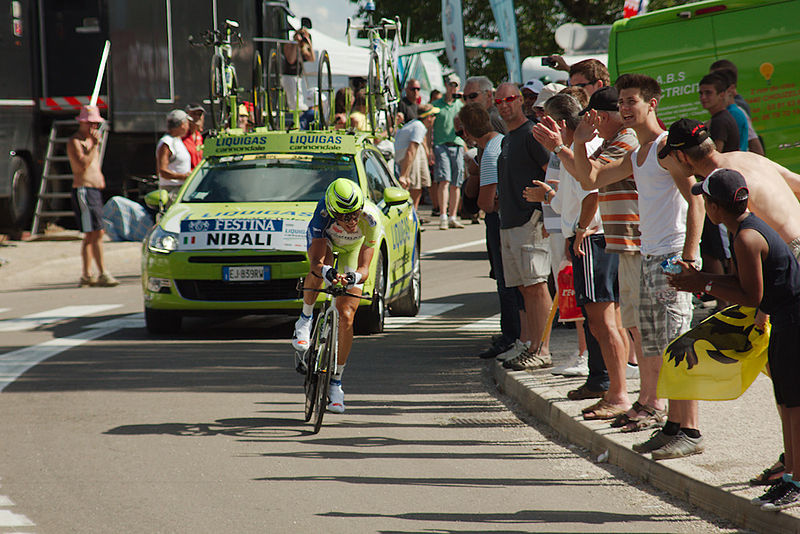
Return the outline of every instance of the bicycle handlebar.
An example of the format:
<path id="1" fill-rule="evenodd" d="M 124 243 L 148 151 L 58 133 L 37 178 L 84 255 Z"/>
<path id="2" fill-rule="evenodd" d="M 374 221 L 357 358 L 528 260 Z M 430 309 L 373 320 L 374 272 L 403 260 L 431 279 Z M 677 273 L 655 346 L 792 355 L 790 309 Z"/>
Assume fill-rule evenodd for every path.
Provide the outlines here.
<path id="1" fill-rule="evenodd" d="M 338 285 L 336 286 L 331 286 L 327 288 L 314 289 L 310 288 L 299 288 L 303 291 L 312 291 L 325 293 L 335 297 L 344 296 L 348 296 L 361 299 L 369 300 L 373 300 L 371 296 L 367 295 L 358 295 L 348 292 L 345 286 Z"/>

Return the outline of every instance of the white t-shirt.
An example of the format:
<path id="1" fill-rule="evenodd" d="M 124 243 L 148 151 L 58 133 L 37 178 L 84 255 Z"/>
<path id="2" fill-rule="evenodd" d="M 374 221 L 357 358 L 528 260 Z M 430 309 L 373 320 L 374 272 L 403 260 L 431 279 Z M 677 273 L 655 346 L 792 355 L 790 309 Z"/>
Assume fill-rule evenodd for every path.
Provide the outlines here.
<path id="1" fill-rule="evenodd" d="M 564 238 L 575 236 L 575 228 L 579 220 L 583 201 L 589 194 L 599 193 L 597 189 L 587 191 L 583 189 L 580 183 L 567 171 L 565 166 L 561 165 L 559 172 L 559 188 L 550 205 L 561 214 L 561 228 Z M 603 230 L 602 221 L 599 210 L 597 209 L 588 228 L 597 228 L 595 233 L 602 234 Z M 602 144 L 603 139 L 597 136 L 586 144 L 587 153 L 591 154 Z"/>
<path id="2" fill-rule="evenodd" d="M 185 174 L 191 172 L 191 157 L 182 139 L 166 134 L 159 140 L 156 149 L 156 155 L 162 145 L 166 144 L 169 148 L 171 154 L 167 168 L 171 171 L 177 174 Z M 181 186 L 184 182 L 181 180 L 170 179 L 159 176 L 159 186 Z"/>
<path id="3" fill-rule="evenodd" d="M 504 134 L 499 134 L 488 141 L 481 156 L 480 169 L 480 181 L 479 185 L 482 187 L 498 183 L 498 172 L 497 168 L 498 158 L 501 152 L 501 144 Z"/>
<path id="4" fill-rule="evenodd" d="M 402 168 L 402 163 L 408 148 L 411 142 L 415 142 L 422 145 L 428 130 L 421 121 L 415 119 L 404 125 L 396 134 L 394 143 L 395 159 L 398 168 Z"/>
<path id="5" fill-rule="evenodd" d="M 660 165 L 657 155 L 659 143 L 668 134 L 664 131 L 651 145 L 645 161 L 641 166 L 636 165 L 640 147 L 631 152 L 631 158 L 633 173 L 637 188 L 640 222 L 639 226 L 641 235 L 641 251 L 643 255 L 666 255 L 682 250 L 685 240 L 688 205 L 678 189 L 670 173 Z"/>
<path id="6" fill-rule="evenodd" d="M 549 203 L 542 203 L 542 209 L 544 225 L 546 231 L 551 234 L 557 233 L 561 233 L 561 218 L 559 213 L 555 211 Z M 561 162 L 557 154 L 551 153 L 547 169 L 545 175 L 545 182 L 557 192 L 559 186 Z"/>

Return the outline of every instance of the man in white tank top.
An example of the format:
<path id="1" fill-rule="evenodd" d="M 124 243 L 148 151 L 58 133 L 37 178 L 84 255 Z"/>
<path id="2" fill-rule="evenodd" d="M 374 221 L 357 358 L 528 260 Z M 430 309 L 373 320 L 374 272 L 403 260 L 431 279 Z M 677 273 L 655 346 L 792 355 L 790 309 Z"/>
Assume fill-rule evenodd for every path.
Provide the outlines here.
<path id="1" fill-rule="evenodd" d="M 642 267 L 640 306 L 640 324 L 644 357 L 640 363 L 641 386 L 639 404 L 658 410 L 664 409 L 664 400 L 657 397 L 657 383 L 662 361 L 662 352 L 669 342 L 689 329 L 692 316 L 691 294 L 677 291 L 670 287 L 659 265 L 663 260 L 676 255 L 699 266 L 699 243 L 704 214 L 703 204 L 691 194 L 691 186 L 697 181 L 672 158 L 658 160 L 658 153 L 666 144 L 667 134 L 658 122 L 656 112 L 661 93 L 658 83 L 649 76 L 634 74 L 621 75 L 615 84 L 619 92 L 619 111 L 625 127 L 634 128 L 641 146 L 619 160 L 609 162 L 598 171 L 594 187 L 602 187 L 634 175 L 639 196 Z M 704 447 L 699 430 L 697 401 L 669 400 L 668 420 L 664 427 L 647 441 L 633 446 L 634 450 L 643 453 L 653 452 L 653 459 L 675 458 L 703 452 Z"/>

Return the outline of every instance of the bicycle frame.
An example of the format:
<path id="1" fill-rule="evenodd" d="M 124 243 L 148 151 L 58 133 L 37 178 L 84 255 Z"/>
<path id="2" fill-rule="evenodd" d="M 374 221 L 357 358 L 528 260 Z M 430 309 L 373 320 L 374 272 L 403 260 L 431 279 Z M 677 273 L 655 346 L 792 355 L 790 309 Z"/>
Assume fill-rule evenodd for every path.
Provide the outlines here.
<path id="1" fill-rule="evenodd" d="M 237 86 L 238 80 L 235 67 L 232 58 L 232 46 L 234 38 L 241 41 L 241 35 L 235 31 L 239 26 L 237 22 L 232 20 L 226 20 L 222 30 L 212 30 L 204 32 L 202 45 L 213 47 L 211 63 L 210 92 L 209 96 L 212 114 L 212 128 L 236 127 L 238 120 L 238 111 L 237 94 L 239 90 Z M 194 39 L 190 35 L 189 40 L 194 45 Z M 219 110 L 215 109 L 219 105 Z"/>

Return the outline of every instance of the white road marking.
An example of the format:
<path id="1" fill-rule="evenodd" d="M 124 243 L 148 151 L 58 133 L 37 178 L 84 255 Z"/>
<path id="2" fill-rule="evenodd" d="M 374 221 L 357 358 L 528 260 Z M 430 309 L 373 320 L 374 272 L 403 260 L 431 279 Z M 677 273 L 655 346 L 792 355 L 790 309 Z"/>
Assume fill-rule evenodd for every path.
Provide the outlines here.
<path id="1" fill-rule="evenodd" d="M 385 320 L 385 329 L 398 328 L 429 319 L 436 316 L 457 308 L 464 305 L 460 303 L 422 303 L 418 315 L 413 317 L 397 317 L 387 316 Z"/>
<path id="2" fill-rule="evenodd" d="M 11 527 L 32 526 L 36 525 L 24 515 L 14 513 L 8 510 L 0 510 L 0 527 Z"/>
<path id="3" fill-rule="evenodd" d="M 483 244 L 485 243 L 485 239 L 481 239 L 479 240 L 473 241 L 450 246 L 423 252 L 421 255 L 423 258 L 430 255 L 457 250 Z"/>
<path id="4" fill-rule="evenodd" d="M 0 308 L 0 313 L 3 313 L 10 310 L 10 308 Z"/>
<path id="5" fill-rule="evenodd" d="M 69 319 L 87 316 L 93 314 L 102 312 L 121 307 L 121 304 L 109 304 L 107 305 L 98 305 L 68 306 L 29 315 L 19 318 L 0 320 L 0 332 L 8 332 L 28 330 Z"/>
<path id="6" fill-rule="evenodd" d="M 0 506 L 14 506 L 13 502 L 8 496 L 4 495 L 0 495 Z"/>
<path id="7" fill-rule="evenodd" d="M 496 314 L 496 315 L 482 319 L 478 321 L 466 324 L 458 328 L 458 330 L 465 331 L 477 331 L 481 332 L 490 331 L 499 331 L 500 327 L 500 314 Z"/>

